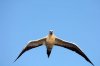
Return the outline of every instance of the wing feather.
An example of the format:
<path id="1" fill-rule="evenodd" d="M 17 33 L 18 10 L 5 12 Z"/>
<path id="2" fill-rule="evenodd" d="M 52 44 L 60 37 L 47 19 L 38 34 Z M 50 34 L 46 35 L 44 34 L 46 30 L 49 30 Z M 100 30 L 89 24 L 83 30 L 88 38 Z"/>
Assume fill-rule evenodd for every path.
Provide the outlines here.
<path id="1" fill-rule="evenodd" d="M 40 46 L 45 42 L 46 38 L 44 38 L 39 40 L 33 41 L 28 42 L 27 46 L 25 46 L 25 47 L 18 56 L 15 60 L 14 62 L 25 52 L 33 48 L 35 48 L 39 46 Z"/>
<path id="2" fill-rule="evenodd" d="M 56 38 L 56 44 L 55 45 L 63 47 L 68 49 L 74 51 L 80 55 L 86 59 L 84 60 L 86 60 L 92 64 L 93 65 L 94 65 L 89 59 L 82 51 L 78 46 L 73 43 L 63 41 L 63 40 Z"/>

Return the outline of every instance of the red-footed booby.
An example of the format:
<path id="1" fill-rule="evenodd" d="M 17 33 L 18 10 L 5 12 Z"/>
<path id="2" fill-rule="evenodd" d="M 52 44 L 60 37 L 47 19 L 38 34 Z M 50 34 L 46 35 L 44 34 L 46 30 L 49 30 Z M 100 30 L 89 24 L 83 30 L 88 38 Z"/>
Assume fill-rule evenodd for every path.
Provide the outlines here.
<path id="1" fill-rule="evenodd" d="M 40 47 L 38 46 L 45 45 L 47 49 L 47 53 L 48 57 L 50 56 L 52 49 L 54 45 L 66 48 L 75 52 L 83 57 L 83 58 L 94 66 L 94 65 L 89 59 L 78 46 L 73 43 L 66 41 L 60 39 L 55 36 L 52 30 L 50 30 L 48 36 L 45 37 L 41 39 L 28 42 L 27 46 L 23 49 L 19 55 L 14 62 L 25 52 L 33 48 Z"/>

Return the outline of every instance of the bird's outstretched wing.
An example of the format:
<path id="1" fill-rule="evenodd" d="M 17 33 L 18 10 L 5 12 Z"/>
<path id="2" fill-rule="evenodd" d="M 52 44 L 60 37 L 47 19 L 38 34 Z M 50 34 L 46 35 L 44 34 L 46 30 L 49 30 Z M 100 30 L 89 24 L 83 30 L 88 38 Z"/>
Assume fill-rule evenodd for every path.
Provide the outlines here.
<path id="1" fill-rule="evenodd" d="M 25 45 L 25 47 L 21 52 L 17 58 L 16 58 L 14 62 L 25 52 L 33 48 L 35 48 L 39 46 L 40 46 L 45 42 L 46 38 L 45 38 L 38 40 L 34 41 L 30 41 L 27 45 L 26 47 Z"/>
<path id="2" fill-rule="evenodd" d="M 94 65 L 89 59 L 82 51 L 79 47 L 74 44 L 75 43 L 66 42 L 58 38 L 56 38 L 56 44 L 55 45 L 63 47 L 71 50 L 74 51 L 83 57 L 94 66 Z"/>

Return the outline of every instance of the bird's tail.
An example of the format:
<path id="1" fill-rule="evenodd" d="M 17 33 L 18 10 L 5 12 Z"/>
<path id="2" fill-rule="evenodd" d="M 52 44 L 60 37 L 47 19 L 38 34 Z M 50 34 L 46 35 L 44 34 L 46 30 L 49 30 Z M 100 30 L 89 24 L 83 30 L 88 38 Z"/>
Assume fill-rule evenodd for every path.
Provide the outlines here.
<path id="1" fill-rule="evenodd" d="M 49 59 L 50 53 L 51 55 L 52 48 L 48 47 L 47 48 L 47 54 Z"/>

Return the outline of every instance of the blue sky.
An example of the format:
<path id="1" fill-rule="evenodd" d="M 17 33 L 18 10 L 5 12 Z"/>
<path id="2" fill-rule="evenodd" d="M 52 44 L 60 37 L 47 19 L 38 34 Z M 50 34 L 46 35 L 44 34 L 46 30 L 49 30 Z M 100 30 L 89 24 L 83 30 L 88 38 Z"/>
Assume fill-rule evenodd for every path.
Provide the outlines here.
<path id="1" fill-rule="evenodd" d="M 31 50 L 25 53 L 14 63 L 13 62 L 21 51 L 23 47 L 27 44 L 28 41 L 38 39 L 43 37 L 47 35 L 49 30 L 53 30 L 56 36 L 62 39 L 76 43 L 90 59 L 94 64 L 95 66 L 99 66 L 100 64 L 100 50 L 99 52 L 100 44 L 100 0 L 0 0 L 0 43 L 0 66 L 19 66 L 17 65 L 24 66 L 55 66 L 80 66 L 93 66 L 85 60 L 84 59 L 84 58 L 77 54 L 76 53 L 64 48 L 55 46 L 52 51 L 50 58 L 48 59 L 46 52 L 46 47 L 44 46 L 39 47 Z"/>

